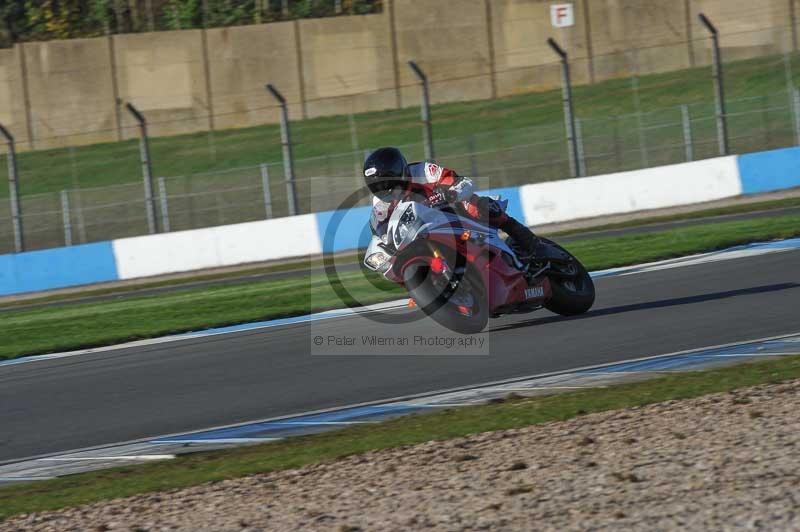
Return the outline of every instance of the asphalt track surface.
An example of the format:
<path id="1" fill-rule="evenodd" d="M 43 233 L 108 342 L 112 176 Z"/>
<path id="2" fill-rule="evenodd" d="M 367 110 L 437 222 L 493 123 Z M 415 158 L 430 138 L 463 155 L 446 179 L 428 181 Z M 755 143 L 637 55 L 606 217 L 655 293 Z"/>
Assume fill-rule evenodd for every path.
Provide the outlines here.
<path id="1" fill-rule="evenodd" d="M 591 313 L 567 320 L 544 311 L 490 320 L 488 355 L 458 355 L 436 348 L 421 356 L 391 356 L 376 348 L 370 355 L 322 356 L 311 354 L 311 338 L 317 334 L 433 335 L 439 330 L 428 320 L 390 327 L 361 316 L 234 333 L 0 367 L 0 462 L 75 449 L 437 390 L 731 342 L 794 333 L 800 329 L 800 249 L 784 252 L 596 280 L 598 299 Z"/>
<path id="2" fill-rule="evenodd" d="M 240 275 L 234 275 L 213 279 L 179 283 L 163 286 L 120 291 L 105 294 L 80 296 L 62 300 L 38 302 L 33 301 L 29 304 L 0 307 L 0 313 L 43 308 L 61 307 L 84 303 L 97 303 L 105 301 L 117 301 L 131 298 L 165 294 L 219 286 L 228 286 L 258 282 L 272 281 L 324 272 L 322 268 L 312 268 L 300 266 L 296 269 L 285 271 Z M 554 235 L 553 239 L 563 244 L 589 238 L 605 238 L 650 233 L 720 222 L 754 220 L 772 217 L 800 214 L 800 207 L 785 207 L 758 211 L 653 223 L 613 229 L 589 230 L 577 232 L 562 236 Z M 358 265 L 354 263 L 341 268 L 343 271 L 358 269 Z"/>

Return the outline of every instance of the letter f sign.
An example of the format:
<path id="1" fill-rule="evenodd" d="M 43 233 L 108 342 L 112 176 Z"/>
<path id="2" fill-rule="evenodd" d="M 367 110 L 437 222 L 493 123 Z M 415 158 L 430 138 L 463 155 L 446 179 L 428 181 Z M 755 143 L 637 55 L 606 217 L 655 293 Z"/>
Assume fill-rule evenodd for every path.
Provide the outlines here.
<path id="1" fill-rule="evenodd" d="M 551 22 L 553 27 L 560 28 L 572 26 L 574 25 L 574 15 L 573 4 L 558 4 L 556 5 L 551 5 Z"/>

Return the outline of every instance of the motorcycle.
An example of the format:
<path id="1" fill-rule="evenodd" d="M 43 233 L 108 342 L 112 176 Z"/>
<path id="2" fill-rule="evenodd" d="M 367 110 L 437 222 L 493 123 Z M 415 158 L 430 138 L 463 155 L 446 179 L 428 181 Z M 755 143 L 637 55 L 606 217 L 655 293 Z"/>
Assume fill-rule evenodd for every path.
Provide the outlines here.
<path id="1" fill-rule="evenodd" d="M 457 211 L 455 207 L 435 208 L 419 201 L 401 201 L 394 209 L 384 232 L 378 230 L 378 224 L 373 216 L 370 221 L 373 235 L 364 257 L 364 265 L 369 269 L 406 288 L 412 301 L 427 315 L 443 326 L 463 334 L 478 333 L 486 327 L 488 320 L 505 314 L 530 312 L 543 308 L 564 316 L 578 315 L 587 312 L 595 301 L 595 289 L 592 279 L 581 262 L 553 241 L 542 238 L 535 258 L 527 266 L 518 260 L 514 241 L 509 237 L 503 240 L 496 229 Z M 500 202 L 504 210 L 508 202 Z"/>

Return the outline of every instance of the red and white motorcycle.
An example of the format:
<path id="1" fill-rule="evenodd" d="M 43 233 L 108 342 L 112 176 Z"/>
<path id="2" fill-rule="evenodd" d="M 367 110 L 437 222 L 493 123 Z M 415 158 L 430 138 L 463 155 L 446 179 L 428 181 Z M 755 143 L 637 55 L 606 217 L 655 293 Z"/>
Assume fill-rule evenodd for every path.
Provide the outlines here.
<path id="1" fill-rule="evenodd" d="M 365 255 L 364 264 L 370 269 L 403 286 L 422 311 L 442 325 L 462 334 L 478 333 L 485 328 L 489 318 L 505 314 L 530 312 L 543 307 L 565 316 L 586 313 L 594 303 L 595 291 L 593 281 L 581 262 L 556 243 L 543 238 L 537 257 L 526 267 L 517 258 L 511 238 L 501 239 L 495 229 L 452 209 L 444 210 L 413 201 L 404 201 L 395 207 L 384 234 L 376 234 L 377 228 L 373 219 L 373 237 Z"/>

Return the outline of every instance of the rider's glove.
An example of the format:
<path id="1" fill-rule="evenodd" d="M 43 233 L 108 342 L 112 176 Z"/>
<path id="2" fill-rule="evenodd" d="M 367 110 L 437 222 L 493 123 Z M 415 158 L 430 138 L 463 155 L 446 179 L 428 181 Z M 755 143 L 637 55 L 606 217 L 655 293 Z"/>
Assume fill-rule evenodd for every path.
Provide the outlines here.
<path id="1" fill-rule="evenodd" d="M 444 191 L 444 196 L 448 203 L 455 203 L 459 201 L 459 194 L 458 190 L 455 190 L 453 186 Z"/>
<path id="2" fill-rule="evenodd" d="M 472 180 L 468 178 L 462 177 L 458 182 L 447 189 L 446 194 L 448 202 L 453 203 L 464 201 L 468 201 L 472 195 L 474 186 Z"/>

